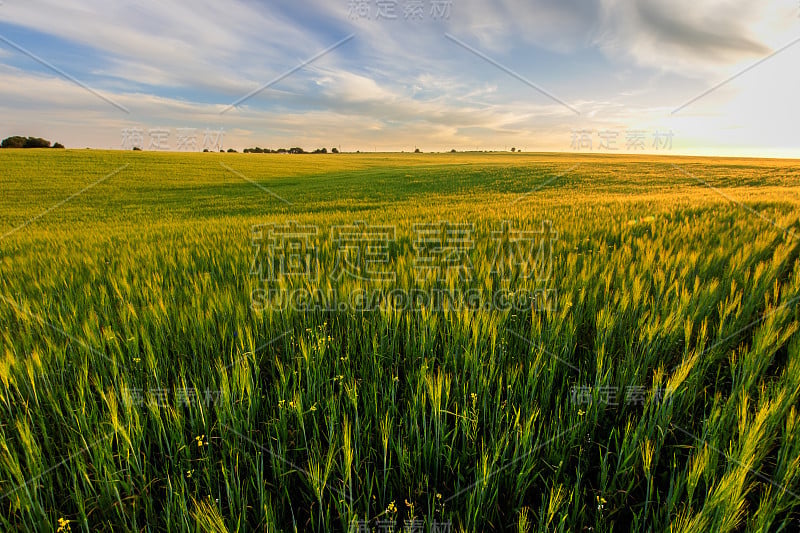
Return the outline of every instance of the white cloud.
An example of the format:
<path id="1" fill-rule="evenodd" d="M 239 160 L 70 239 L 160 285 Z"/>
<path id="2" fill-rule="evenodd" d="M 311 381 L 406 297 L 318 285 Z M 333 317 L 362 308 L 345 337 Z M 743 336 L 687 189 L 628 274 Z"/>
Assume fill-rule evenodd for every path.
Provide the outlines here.
<path id="1" fill-rule="evenodd" d="M 299 25 L 276 14 L 275 10 L 261 9 L 249 2 L 238 1 L 225 3 L 203 0 L 187 3 L 160 2 L 155 0 L 110 3 L 99 0 L 77 0 L 70 2 L 51 0 L 32 0 L 4 6 L 4 21 L 95 49 L 103 56 L 102 64 L 90 66 L 95 73 L 118 77 L 134 83 L 202 88 L 237 87 L 237 92 L 247 91 L 253 84 L 273 75 L 282 61 L 294 63 L 286 54 L 318 51 L 321 43 Z"/>
<path id="2" fill-rule="evenodd" d="M 639 65 L 679 73 L 687 76 L 718 75 L 743 64 L 764 57 L 791 35 L 790 16 L 797 7 L 792 0 L 774 0 L 770 3 L 739 0 L 700 2 L 693 0 L 674 0 L 668 4 L 655 0 L 640 0 L 633 2 L 622 0 L 604 0 L 603 14 L 595 42 L 610 56 L 629 58 Z M 794 30 L 800 30 L 796 24 Z"/>
<path id="3" fill-rule="evenodd" d="M 676 0 L 667 5 L 655 0 L 542 0 L 454 1 L 448 20 L 407 21 L 351 20 L 345 0 L 308 0 L 301 20 L 274 6 L 241 0 L 222 3 L 206 0 L 181 4 L 144 0 L 111 4 L 97 0 L 33 0 L 3 6 L 5 21 L 93 49 L 92 63 L 83 65 L 93 85 L 133 112 L 126 116 L 72 83 L 55 76 L 33 74 L 0 65 L 0 92 L 5 124 L 15 129 L 53 127 L 62 143 L 114 147 L 122 126 L 132 123 L 176 127 L 224 124 L 234 146 L 297 144 L 310 147 L 342 143 L 398 149 L 418 145 L 429 149 L 522 146 L 532 149 L 568 149 L 569 129 L 668 125 L 698 132 L 691 142 L 715 145 L 714 129 L 728 132 L 726 139 L 751 146 L 766 142 L 778 143 L 797 116 L 789 105 L 796 80 L 778 67 L 797 57 L 788 52 L 729 84 L 687 110 L 685 117 L 666 119 L 671 108 L 782 45 L 800 30 L 796 0 L 704 2 Z M 448 31 L 501 60 L 510 59 L 536 72 L 536 81 L 582 111 L 580 118 L 444 38 Z M 218 115 L 224 106 L 351 32 L 357 36 L 352 42 L 286 78 L 229 113 Z M 780 114 L 780 133 L 766 135 L 757 131 L 772 112 Z M 532 47 L 550 51 L 550 64 L 540 65 L 526 59 Z M 585 73 L 598 51 L 604 55 L 610 71 Z M 769 92 L 764 80 L 783 89 Z M 0 59 L 16 55 L 0 48 Z M 37 51 L 38 39 L 31 37 L 29 47 Z M 214 104 L 191 101 L 212 99 Z"/>
<path id="4" fill-rule="evenodd" d="M 595 0 L 499 0 L 492 2 L 477 0 L 462 0 L 454 3 L 448 30 L 473 38 L 488 51 L 508 51 L 520 40 L 544 49 L 565 53 L 580 51 L 597 46 L 612 61 L 633 60 L 637 65 L 691 75 L 716 74 L 742 62 L 759 58 L 800 35 L 799 7 L 796 0 L 716 0 L 700 2 L 693 0 Z"/>

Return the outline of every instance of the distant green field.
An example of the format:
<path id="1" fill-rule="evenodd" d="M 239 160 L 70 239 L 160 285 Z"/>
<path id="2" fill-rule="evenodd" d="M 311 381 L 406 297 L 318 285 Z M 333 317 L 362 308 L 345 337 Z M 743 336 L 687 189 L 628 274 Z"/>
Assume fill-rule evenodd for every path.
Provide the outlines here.
<path id="1" fill-rule="evenodd" d="M 335 531 L 698 531 L 797 531 L 800 524 L 800 161 L 546 154 L 194 154 L 61 150 L 0 150 L 0 531 Z"/>

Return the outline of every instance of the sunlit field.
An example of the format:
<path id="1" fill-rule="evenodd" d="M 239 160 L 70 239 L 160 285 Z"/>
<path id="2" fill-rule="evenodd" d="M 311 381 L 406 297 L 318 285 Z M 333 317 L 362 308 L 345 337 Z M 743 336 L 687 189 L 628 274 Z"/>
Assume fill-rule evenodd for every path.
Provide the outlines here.
<path id="1" fill-rule="evenodd" d="M 0 531 L 695 531 L 796 531 L 800 526 L 800 161 L 540 154 L 349 154 L 307 155 L 1 150 L 0 163 Z M 299 246 L 279 240 L 288 228 L 309 238 Z M 367 305 L 352 298 L 355 294 L 378 295 Z M 533 243 L 532 253 L 511 253 L 520 244 Z"/>

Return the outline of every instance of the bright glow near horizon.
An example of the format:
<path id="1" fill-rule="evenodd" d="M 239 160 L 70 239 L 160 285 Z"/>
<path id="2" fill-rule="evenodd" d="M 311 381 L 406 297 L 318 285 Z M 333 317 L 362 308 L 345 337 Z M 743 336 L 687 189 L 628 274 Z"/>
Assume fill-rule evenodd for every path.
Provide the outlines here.
<path id="1" fill-rule="evenodd" d="M 800 78 L 800 5 L 796 0 L 703 2 L 642 0 L 566 0 L 481 2 L 474 0 L 311 0 L 299 3 L 244 0 L 170 3 L 147 0 L 111 4 L 100 1 L 8 0 L 0 5 L 0 136 L 21 135 L 40 136 L 73 147 L 122 148 L 124 130 L 142 132 L 146 150 L 151 143 L 150 129 L 169 131 L 162 146 L 177 150 L 180 136 L 195 130 L 196 141 L 185 148 L 202 148 L 205 130 L 224 131 L 224 147 L 340 147 L 344 150 L 471 150 L 520 148 L 526 151 L 585 151 L 630 152 L 779 157 L 800 157 L 798 90 Z M 228 105 L 291 70 L 290 74 L 223 114 Z M 656 132 L 671 132 L 671 147 L 654 145 Z M 307 61 L 351 34 L 353 38 L 302 66 Z"/>

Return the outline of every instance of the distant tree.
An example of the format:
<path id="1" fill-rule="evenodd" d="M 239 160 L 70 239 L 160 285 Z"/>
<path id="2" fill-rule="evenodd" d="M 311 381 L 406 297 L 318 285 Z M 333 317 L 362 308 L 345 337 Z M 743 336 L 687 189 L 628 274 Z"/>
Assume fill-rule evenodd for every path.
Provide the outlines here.
<path id="1" fill-rule="evenodd" d="M 455 153 L 457 152 L 456 149 L 451 149 L 451 153 Z"/>
<path id="2" fill-rule="evenodd" d="M 237 153 L 236 149 L 230 148 L 226 151 L 229 153 Z"/>
<path id="3" fill-rule="evenodd" d="M 16 136 L 12 136 L 5 139 L 0 143 L 0 147 L 5 148 L 23 148 L 26 141 L 25 137 Z"/>
<path id="4" fill-rule="evenodd" d="M 327 153 L 327 149 L 325 148 L 321 148 L 313 151 L 314 154 L 325 154 Z"/>
<path id="5" fill-rule="evenodd" d="M 131 149 L 134 151 L 142 151 L 142 148 L 137 146 L 135 146 Z"/>
<path id="6" fill-rule="evenodd" d="M 208 153 L 209 151 L 209 149 L 208 148 L 204 148 L 203 151 L 204 153 Z"/>
<path id="7" fill-rule="evenodd" d="M 331 153 L 336 154 L 340 153 L 339 152 L 339 150 L 335 147 L 334 146 L 331 150 Z"/>
<path id="8" fill-rule="evenodd" d="M 40 138 L 28 137 L 25 143 L 24 148 L 50 148 L 51 144 L 50 141 Z"/>
<path id="9" fill-rule="evenodd" d="M 242 151 L 245 153 L 275 153 L 279 151 L 277 151 L 266 148 L 255 147 L 253 148 L 247 148 Z M 284 151 L 285 153 L 285 148 Z"/>
<path id="10" fill-rule="evenodd" d="M 278 153 L 283 154 L 289 152 L 284 148 L 280 148 L 276 150 L 275 153 Z"/>
<path id="11" fill-rule="evenodd" d="M 289 149 L 288 152 L 292 154 L 302 154 L 306 152 L 302 149 L 303 148 L 298 147 L 293 147 Z"/>
<path id="12" fill-rule="evenodd" d="M 50 148 L 51 142 L 42 138 L 13 136 L 3 140 L 0 144 L 0 148 Z"/>
<path id="13" fill-rule="evenodd" d="M 61 143 L 57 142 L 53 144 L 52 148 L 60 149 L 64 149 L 65 147 Z"/>
<path id="14" fill-rule="evenodd" d="M 511 152 L 515 152 L 516 150 L 515 146 L 514 148 L 513 146 L 511 149 Z"/>
<path id="15" fill-rule="evenodd" d="M 414 153 L 421 153 L 421 152 L 419 148 L 415 148 Z"/>

